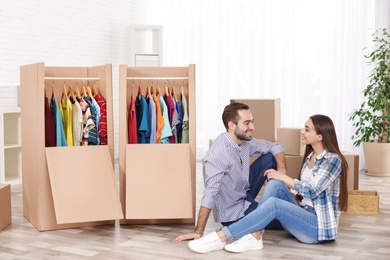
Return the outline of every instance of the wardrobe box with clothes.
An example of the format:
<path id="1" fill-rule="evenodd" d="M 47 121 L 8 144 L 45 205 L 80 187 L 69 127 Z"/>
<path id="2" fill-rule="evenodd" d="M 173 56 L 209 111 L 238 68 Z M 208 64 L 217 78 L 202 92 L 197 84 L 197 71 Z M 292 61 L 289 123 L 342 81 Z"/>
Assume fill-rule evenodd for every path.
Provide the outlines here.
<path id="1" fill-rule="evenodd" d="M 11 196 L 10 185 L 8 184 L 0 184 L 0 231 L 4 229 L 6 227 L 11 224 L 12 220 L 11 213 Z"/>
<path id="2" fill-rule="evenodd" d="M 120 195 L 125 218 L 120 224 L 195 223 L 196 159 L 196 132 L 195 65 L 191 64 L 187 67 L 130 67 L 120 64 L 119 87 L 120 106 L 119 111 L 119 151 Z M 149 128 L 142 128 L 140 132 L 135 121 L 139 119 L 146 124 L 154 122 L 159 123 L 158 118 L 165 119 L 158 111 L 172 115 L 173 120 L 178 106 L 182 108 L 182 129 L 180 133 L 178 124 L 170 121 L 164 121 L 164 126 L 168 126 L 167 131 L 150 130 L 149 135 L 143 135 L 139 133 L 146 133 Z M 142 103 L 149 105 L 154 103 L 156 107 L 147 111 L 156 111 L 156 119 L 152 120 L 143 114 L 136 118 L 136 106 L 142 107 Z M 176 110 L 172 105 L 176 102 Z M 149 98 L 149 103 L 143 101 Z M 154 128 L 159 129 L 158 125 Z"/>
<path id="3" fill-rule="evenodd" d="M 276 141 L 277 133 L 276 134 L 277 128 L 281 127 L 281 115 L 280 98 L 275 99 L 231 99 L 230 102 L 239 102 L 247 104 L 250 108 L 254 119 L 255 130 L 253 132 L 253 137 L 259 139 L 264 139 L 270 141 Z"/>
<path id="4" fill-rule="evenodd" d="M 303 155 L 305 147 L 302 143 L 301 140 L 301 128 L 289 128 L 284 127 L 280 128 L 277 128 L 277 137 L 276 141 L 284 146 L 286 155 Z"/>
<path id="5" fill-rule="evenodd" d="M 113 105 L 112 90 L 112 66 L 108 64 L 94 67 L 48 67 L 42 62 L 20 67 L 20 93 L 22 137 L 22 159 L 23 211 L 24 215 L 39 231 L 107 224 L 115 224 L 115 220 L 123 218 L 122 212 L 114 175 L 113 147 L 114 143 L 112 109 Z M 90 86 L 95 86 L 98 92 L 106 101 L 106 109 L 107 141 L 106 145 L 70 146 L 67 139 L 67 146 L 58 147 L 56 143 L 54 147 L 48 147 L 46 139 L 51 132 L 47 126 L 52 120 L 52 116 L 48 114 L 48 99 L 52 100 L 51 104 L 56 104 L 57 100 L 68 102 L 70 88 L 84 90 Z M 61 123 L 58 108 L 56 108 L 57 123 Z M 91 118 L 88 114 L 88 126 Z M 56 137 L 56 141 L 63 139 Z"/>

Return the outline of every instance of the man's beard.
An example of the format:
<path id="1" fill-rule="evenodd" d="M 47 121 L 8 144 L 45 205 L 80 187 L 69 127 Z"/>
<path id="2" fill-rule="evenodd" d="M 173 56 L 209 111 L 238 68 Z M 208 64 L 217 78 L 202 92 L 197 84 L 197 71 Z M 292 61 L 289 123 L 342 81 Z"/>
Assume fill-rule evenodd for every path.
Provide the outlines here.
<path id="1" fill-rule="evenodd" d="M 245 135 L 245 131 L 243 134 L 239 133 L 236 131 L 235 130 L 235 134 L 238 139 L 242 141 L 250 141 L 252 138 L 252 136 L 249 137 Z"/>

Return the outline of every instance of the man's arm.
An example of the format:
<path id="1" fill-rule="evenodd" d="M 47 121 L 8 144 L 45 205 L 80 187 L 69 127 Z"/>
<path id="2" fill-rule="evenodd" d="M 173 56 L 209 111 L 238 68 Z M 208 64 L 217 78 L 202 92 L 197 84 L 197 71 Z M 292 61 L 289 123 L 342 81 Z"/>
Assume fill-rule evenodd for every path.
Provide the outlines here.
<path id="1" fill-rule="evenodd" d="M 199 212 L 198 217 L 197 224 L 194 231 L 191 233 L 190 233 L 176 237 L 176 241 L 180 241 L 196 239 L 197 239 L 204 235 L 203 234 L 209 217 L 211 210 L 211 209 L 201 206 Z"/>
<path id="2" fill-rule="evenodd" d="M 277 169 L 276 170 L 282 173 L 286 174 L 287 172 L 286 159 L 285 154 L 284 152 L 280 152 L 273 157 L 275 157 L 276 165 Z"/>

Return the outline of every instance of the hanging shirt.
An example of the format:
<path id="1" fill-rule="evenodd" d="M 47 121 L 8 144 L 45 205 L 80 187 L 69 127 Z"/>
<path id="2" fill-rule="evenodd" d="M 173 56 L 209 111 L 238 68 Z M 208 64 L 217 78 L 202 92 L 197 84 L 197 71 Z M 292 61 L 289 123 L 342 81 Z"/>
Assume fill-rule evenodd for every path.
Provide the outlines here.
<path id="1" fill-rule="evenodd" d="M 158 97 L 154 94 L 156 93 L 152 93 L 152 97 L 155 103 L 156 107 L 156 143 L 162 144 L 161 143 L 162 130 L 164 126 L 164 117 L 163 119 L 161 108 Z"/>
<path id="2" fill-rule="evenodd" d="M 144 96 L 142 94 L 139 99 L 138 97 L 135 102 L 137 115 L 138 139 L 138 143 L 147 143 L 150 137 L 148 117 L 148 105 Z"/>
<path id="3" fill-rule="evenodd" d="M 108 144 L 107 135 L 107 119 L 106 102 L 101 96 L 100 94 L 96 94 L 95 96 L 95 100 L 96 100 L 100 108 L 100 119 L 98 127 L 98 133 L 100 140 L 100 144 L 102 145 L 106 145 Z"/>
<path id="4" fill-rule="evenodd" d="M 72 124 L 73 142 L 73 146 L 80 146 L 82 141 L 83 133 L 83 125 L 82 110 L 80 105 L 78 101 L 70 99 L 72 103 Z"/>
<path id="5" fill-rule="evenodd" d="M 100 138 L 98 133 L 99 131 L 100 119 L 101 115 L 99 114 L 101 114 L 100 107 L 99 105 L 95 99 L 94 97 L 92 100 L 92 105 L 94 106 L 96 113 L 96 123 L 95 121 L 97 128 L 96 126 L 97 132 L 97 144 L 100 144 Z"/>
<path id="6" fill-rule="evenodd" d="M 180 102 L 176 102 L 176 107 L 178 118 L 179 123 L 176 125 L 177 139 L 177 143 L 179 143 L 181 142 L 182 130 L 182 122 L 183 118 L 182 113 L 181 106 Z"/>
<path id="7" fill-rule="evenodd" d="M 128 130 L 128 143 L 130 144 L 134 144 L 138 143 L 137 130 L 137 122 L 135 106 L 135 101 L 133 97 L 131 96 L 129 109 Z"/>
<path id="8" fill-rule="evenodd" d="M 161 108 L 162 114 L 164 121 L 164 125 L 162 129 L 162 135 L 160 139 L 162 144 L 168 144 L 169 142 L 169 137 L 172 136 L 172 132 L 169 121 L 168 114 L 168 108 L 162 96 L 160 96 L 159 99 L 159 103 Z"/>
<path id="9" fill-rule="evenodd" d="M 62 120 L 60 109 L 58 103 L 56 96 L 53 96 L 52 100 L 51 98 L 51 110 L 53 118 L 55 131 L 56 141 L 56 146 L 67 146 L 67 142 L 65 136 Z"/>
<path id="10" fill-rule="evenodd" d="M 86 96 L 84 98 L 85 101 L 88 105 L 90 109 L 93 123 L 95 127 L 90 130 L 88 138 L 88 145 L 97 145 L 98 143 L 98 134 L 96 120 L 96 111 L 95 107 L 92 103 L 92 101 L 90 97 Z"/>
<path id="11" fill-rule="evenodd" d="M 182 128 L 182 132 L 181 143 L 188 143 L 189 141 L 189 120 L 187 110 L 187 101 L 184 95 L 182 95 L 182 109 L 183 115 Z"/>
<path id="12" fill-rule="evenodd" d="M 149 132 L 150 134 L 149 143 L 154 144 L 156 143 L 156 106 L 154 101 L 152 97 L 150 95 L 147 99 L 148 106 L 149 124 Z"/>
<path id="13" fill-rule="evenodd" d="M 45 95 L 45 147 L 52 147 L 56 146 L 55 131 L 53 118 L 52 114 L 50 110 L 48 98 Z"/>
<path id="14" fill-rule="evenodd" d="M 71 116 L 72 112 L 72 106 L 71 102 L 67 96 L 63 95 L 61 99 L 60 106 L 63 123 L 64 130 L 67 143 L 67 146 L 73 146 L 73 141 L 72 122 Z"/>
<path id="15" fill-rule="evenodd" d="M 83 140 L 82 144 L 83 146 L 87 146 L 88 144 L 89 132 L 90 134 L 91 129 L 95 128 L 95 125 L 92 119 L 92 116 L 90 108 L 88 104 L 84 99 L 85 98 L 81 98 L 79 101 L 80 106 L 82 110 L 83 124 Z"/>

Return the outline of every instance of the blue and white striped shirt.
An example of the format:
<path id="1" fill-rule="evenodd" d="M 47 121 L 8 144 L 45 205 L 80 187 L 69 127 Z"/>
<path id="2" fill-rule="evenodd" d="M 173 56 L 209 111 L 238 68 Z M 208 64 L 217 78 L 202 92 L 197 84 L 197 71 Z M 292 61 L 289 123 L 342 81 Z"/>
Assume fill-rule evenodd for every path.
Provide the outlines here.
<path id="1" fill-rule="evenodd" d="M 203 174 L 205 187 L 203 197 L 201 203 L 202 206 L 213 210 L 214 218 L 217 223 L 234 221 L 244 216 L 245 210 L 249 207 L 250 202 L 246 201 L 247 193 L 249 189 L 249 179 L 250 157 L 255 157 L 262 154 L 271 153 L 274 155 L 284 151 L 284 147 L 277 143 L 259 139 L 253 139 L 249 141 L 244 141 L 240 146 L 235 143 L 227 131 L 219 135 L 203 159 Z"/>
<path id="2" fill-rule="evenodd" d="M 341 214 L 339 202 L 340 186 L 340 178 L 342 167 L 340 158 L 337 154 L 328 152 L 325 150 L 314 159 L 314 166 L 312 170 L 313 175 L 312 179 L 308 184 L 298 180 L 295 180 L 295 191 L 302 196 L 312 199 L 313 204 L 318 220 L 318 241 L 327 240 L 334 240 L 338 235 L 338 225 L 340 214 Z M 308 166 L 310 159 L 313 154 L 312 152 L 305 160 L 302 170 Z"/>

